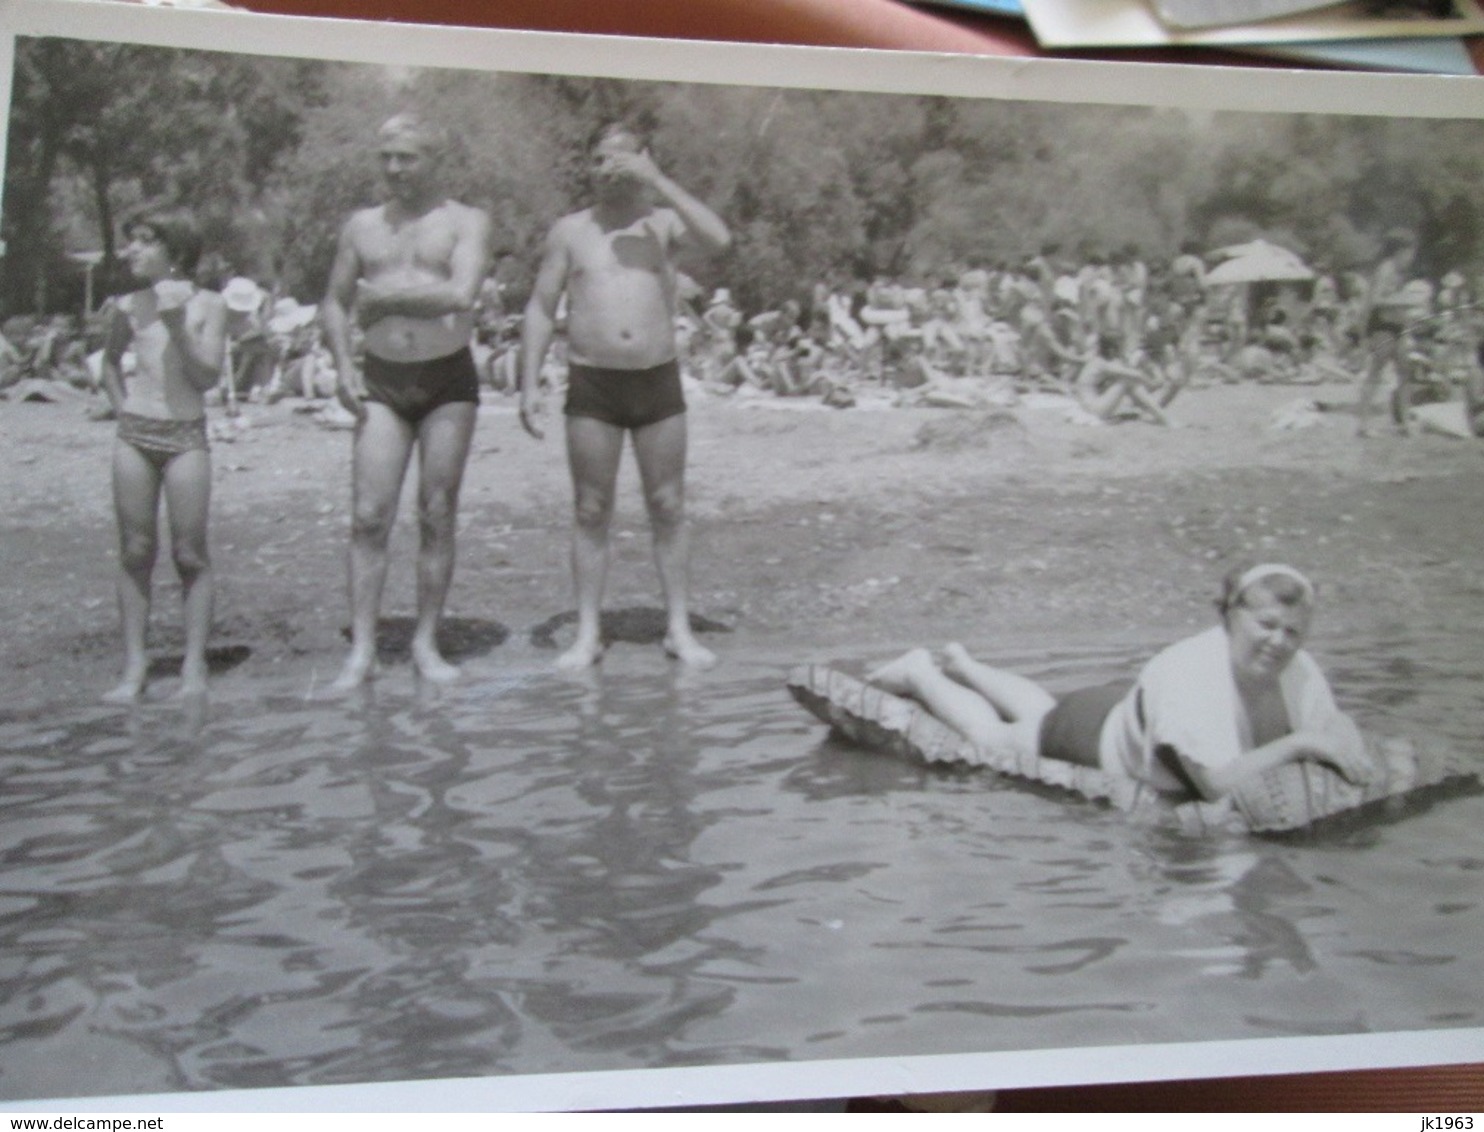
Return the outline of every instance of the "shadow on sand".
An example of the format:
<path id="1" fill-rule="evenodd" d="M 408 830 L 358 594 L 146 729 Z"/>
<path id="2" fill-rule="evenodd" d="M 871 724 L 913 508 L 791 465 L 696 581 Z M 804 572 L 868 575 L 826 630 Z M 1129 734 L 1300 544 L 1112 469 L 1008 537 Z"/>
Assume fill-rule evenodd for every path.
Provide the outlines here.
<path id="1" fill-rule="evenodd" d="M 438 647 L 443 656 L 453 664 L 486 655 L 506 642 L 511 634 L 509 628 L 497 622 L 475 618 L 445 617 L 440 623 L 437 635 Z M 380 618 L 377 627 L 377 660 L 384 665 L 409 662 L 411 642 L 416 623 L 414 617 L 398 617 Z M 350 630 L 348 626 L 341 629 L 342 636 L 349 642 Z"/>
<path id="2" fill-rule="evenodd" d="M 604 611 L 601 620 L 602 637 L 605 644 L 618 642 L 640 645 L 658 644 L 664 640 L 666 633 L 665 611 L 654 607 L 631 607 L 623 609 Z M 531 629 L 529 639 L 533 646 L 544 649 L 554 649 L 558 647 L 557 637 L 561 630 L 576 623 L 577 612 L 569 610 L 549 618 Z M 697 614 L 691 614 L 690 619 L 691 629 L 697 633 L 730 633 L 732 627 Z"/>
<path id="3" fill-rule="evenodd" d="M 208 648 L 205 655 L 210 676 L 217 676 L 237 668 L 253 654 L 248 646 L 241 644 Z M 154 658 L 148 667 L 148 679 L 152 681 L 180 677 L 183 664 L 183 655 L 171 654 Z"/>

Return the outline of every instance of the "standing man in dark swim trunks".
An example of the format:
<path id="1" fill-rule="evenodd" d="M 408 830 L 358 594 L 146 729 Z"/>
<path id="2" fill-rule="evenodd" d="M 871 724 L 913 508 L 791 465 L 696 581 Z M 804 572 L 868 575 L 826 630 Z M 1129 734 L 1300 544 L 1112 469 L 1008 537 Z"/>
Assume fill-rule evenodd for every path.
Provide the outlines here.
<path id="1" fill-rule="evenodd" d="M 559 219 L 548 234 L 545 253 L 524 318 L 521 419 L 526 430 L 540 440 L 538 399 L 541 364 L 552 340 L 559 300 L 566 292 L 569 381 L 565 412 L 569 465 L 574 485 L 575 525 L 572 556 L 578 611 L 577 639 L 557 662 L 561 669 L 583 669 L 597 662 L 602 652 L 600 613 L 608 562 L 609 530 L 625 433 L 631 433 L 653 536 L 654 553 L 667 608 L 666 652 L 687 664 L 707 668 L 716 657 L 696 640 L 689 623 L 687 581 L 689 550 L 684 515 L 684 471 L 687 435 L 674 325 L 677 287 L 673 250 L 685 239 L 713 252 L 730 243 L 728 228 L 716 214 L 663 174 L 633 131 L 618 124 L 603 130 L 591 156 L 595 205 Z"/>
<path id="2" fill-rule="evenodd" d="M 417 571 L 418 615 L 410 651 L 421 677 L 443 683 L 459 674 L 439 653 L 435 635 L 453 572 L 457 500 L 478 409 L 478 379 L 470 349 L 474 302 L 489 261 L 490 226 L 486 213 L 448 199 L 437 185 L 443 139 L 439 130 L 414 114 L 398 114 L 383 125 L 377 136 L 387 201 L 354 214 L 343 228 L 322 310 L 324 327 L 338 373 L 338 397 L 357 417 L 353 455 L 353 511 L 349 566 L 352 645 L 334 688 L 342 691 L 362 684 L 374 671 L 376 625 L 387 568 L 387 546 L 404 477 L 414 446 L 418 451 L 420 546 Z M 357 366 L 352 348 L 352 312 L 363 334 L 364 368 Z"/>

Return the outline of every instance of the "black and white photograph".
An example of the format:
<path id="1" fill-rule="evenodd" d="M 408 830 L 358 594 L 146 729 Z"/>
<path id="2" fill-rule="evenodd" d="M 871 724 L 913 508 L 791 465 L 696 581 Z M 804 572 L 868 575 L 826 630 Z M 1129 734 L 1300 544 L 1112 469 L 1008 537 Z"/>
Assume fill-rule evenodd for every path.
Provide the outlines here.
<path id="1" fill-rule="evenodd" d="M 1484 647 L 1484 196 L 1484 93 L 1441 79 L 1271 72 L 1260 86 L 1213 83 L 1193 69 L 602 39 L 19 0 L 0 13 L 5 155 L 0 241 L 0 1105 L 148 1108 L 584 1109 L 688 1106 L 1484 1061 Z"/>

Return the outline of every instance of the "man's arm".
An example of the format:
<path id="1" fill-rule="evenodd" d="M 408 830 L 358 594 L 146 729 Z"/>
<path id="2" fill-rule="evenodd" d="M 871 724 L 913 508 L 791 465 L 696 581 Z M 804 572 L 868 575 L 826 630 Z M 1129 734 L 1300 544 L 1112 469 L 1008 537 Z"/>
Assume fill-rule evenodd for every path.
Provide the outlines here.
<path id="1" fill-rule="evenodd" d="M 458 215 L 455 246 L 449 259 L 449 278 L 411 285 L 385 286 L 361 280 L 356 293 L 361 323 L 368 325 L 382 318 L 395 315 L 417 318 L 435 318 L 446 314 L 472 312 L 489 266 L 491 225 L 487 214 L 478 209 L 462 207 Z"/>
<path id="2" fill-rule="evenodd" d="M 356 282 L 361 270 L 361 263 L 352 232 L 353 218 L 341 231 L 326 293 L 320 307 L 321 322 L 337 375 L 337 395 L 346 408 L 360 415 L 363 410 L 362 402 L 366 392 L 362 378 L 354 364 L 350 333 L 350 311 L 354 302 Z"/>
<path id="3" fill-rule="evenodd" d="M 557 308 L 566 285 L 569 268 L 569 253 L 563 222 L 558 222 L 550 232 L 532 292 L 524 311 L 520 355 L 520 416 L 523 427 L 535 438 L 542 439 L 543 432 L 536 420 L 539 401 L 539 384 L 543 364 L 554 335 Z"/>
<path id="4" fill-rule="evenodd" d="M 710 253 L 720 251 L 730 245 L 731 235 L 726 225 L 716 213 L 664 174 L 646 151 L 638 153 L 617 153 L 611 159 L 615 172 L 632 176 L 648 184 L 677 214 L 685 232 Z"/>

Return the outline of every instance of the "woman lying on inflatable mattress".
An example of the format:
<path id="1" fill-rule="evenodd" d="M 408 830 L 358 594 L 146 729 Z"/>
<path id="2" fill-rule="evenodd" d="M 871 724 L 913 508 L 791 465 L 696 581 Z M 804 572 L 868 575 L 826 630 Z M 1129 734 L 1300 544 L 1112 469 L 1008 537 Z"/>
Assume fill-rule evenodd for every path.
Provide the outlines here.
<path id="1" fill-rule="evenodd" d="M 1351 782 L 1362 786 L 1382 772 L 1367 753 L 1358 728 L 1338 707 L 1318 663 L 1303 649 L 1315 603 L 1315 587 L 1301 572 L 1285 564 L 1262 564 L 1228 573 L 1218 605 L 1222 624 L 1165 648 L 1146 664 L 1131 689 L 1124 684 L 1083 689 L 1058 699 L 1027 678 L 975 661 L 960 644 L 948 644 L 941 668 L 926 649 L 915 649 L 871 673 L 869 680 L 887 691 L 912 697 L 983 750 L 1007 750 L 1098 768 L 1111 775 L 1136 778 L 1164 792 L 1210 800 L 1226 795 L 1241 780 L 1287 763 L 1312 759 L 1332 766 Z"/>

